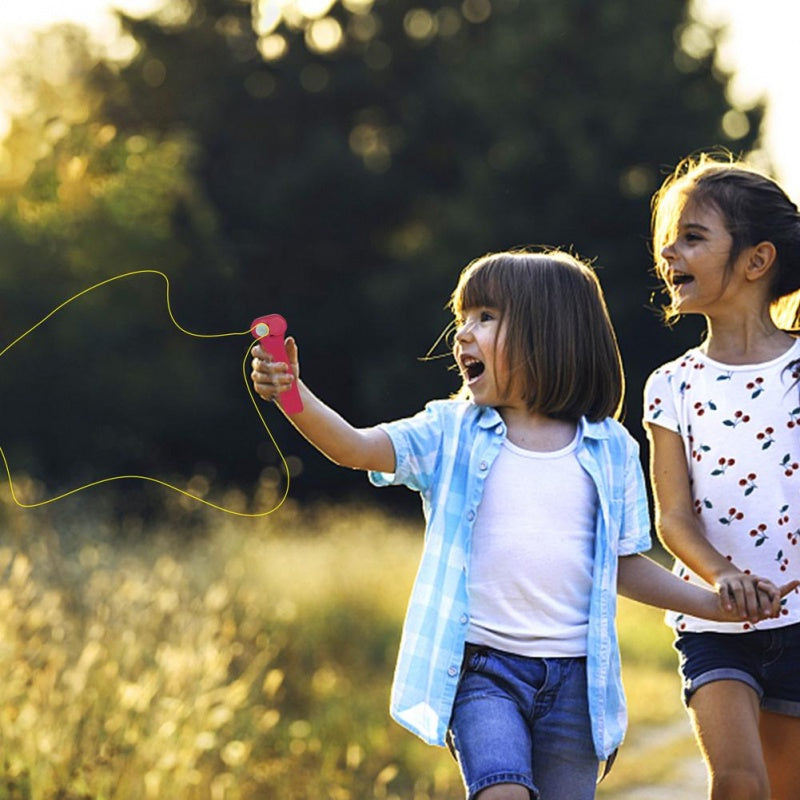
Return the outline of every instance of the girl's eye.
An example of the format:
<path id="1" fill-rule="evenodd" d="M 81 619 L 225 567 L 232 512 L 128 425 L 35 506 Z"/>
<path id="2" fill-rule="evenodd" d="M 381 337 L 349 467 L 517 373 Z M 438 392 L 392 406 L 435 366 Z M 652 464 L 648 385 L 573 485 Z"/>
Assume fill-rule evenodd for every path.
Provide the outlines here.
<path id="1" fill-rule="evenodd" d="M 485 322 L 490 321 L 495 319 L 495 315 L 491 312 L 485 310 L 480 313 L 480 321 Z"/>

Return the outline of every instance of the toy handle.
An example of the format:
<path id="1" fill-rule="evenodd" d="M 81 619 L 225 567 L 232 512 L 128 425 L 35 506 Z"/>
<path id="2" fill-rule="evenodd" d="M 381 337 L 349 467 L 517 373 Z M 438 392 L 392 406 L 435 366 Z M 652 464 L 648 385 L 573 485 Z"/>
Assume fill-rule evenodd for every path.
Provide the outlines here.
<path id="1" fill-rule="evenodd" d="M 286 321 L 280 314 L 271 314 L 254 319 L 250 329 L 252 334 L 260 343 L 263 349 L 276 361 L 289 364 L 289 360 L 284 341 L 287 325 Z M 291 415 L 303 411 L 303 405 L 295 379 L 290 388 L 278 394 L 277 399 L 286 413 Z"/>

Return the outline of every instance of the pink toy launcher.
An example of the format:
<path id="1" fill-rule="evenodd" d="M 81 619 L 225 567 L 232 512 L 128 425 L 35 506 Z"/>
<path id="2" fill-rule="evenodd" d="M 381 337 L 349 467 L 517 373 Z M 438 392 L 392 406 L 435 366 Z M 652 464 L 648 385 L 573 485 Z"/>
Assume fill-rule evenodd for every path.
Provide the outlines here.
<path id="1" fill-rule="evenodd" d="M 288 357 L 284 341 L 287 325 L 286 321 L 280 314 L 270 314 L 255 319 L 250 328 L 252 334 L 260 343 L 263 349 L 270 354 L 275 361 L 289 364 Z M 288 414 L 295 414 L 303 411 L 303 406 L 296 383 L 295 381 L 289 389 L 280 393 L 277 398 L 283 409 Z"/>

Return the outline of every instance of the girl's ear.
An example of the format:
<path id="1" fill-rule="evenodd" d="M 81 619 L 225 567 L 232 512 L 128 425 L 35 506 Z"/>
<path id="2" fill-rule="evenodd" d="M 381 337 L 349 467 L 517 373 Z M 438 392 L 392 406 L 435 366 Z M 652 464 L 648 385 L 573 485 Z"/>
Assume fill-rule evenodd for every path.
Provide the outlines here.
<path id="1" fill-rule="evenodd" d="M 767 273 L 774 263 L 776 256 L 776 249 L 773 243 L 769 241 L 763 241 L 750 249 L 750 254 L 746 268 L 746 278 L 750 280 L 757 280 Z"/>

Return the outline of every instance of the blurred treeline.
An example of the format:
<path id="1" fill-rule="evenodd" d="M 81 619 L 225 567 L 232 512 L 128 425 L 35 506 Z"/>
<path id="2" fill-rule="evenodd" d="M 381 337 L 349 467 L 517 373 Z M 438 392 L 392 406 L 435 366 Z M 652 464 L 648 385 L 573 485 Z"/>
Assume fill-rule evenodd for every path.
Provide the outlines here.
<path id="1" fill-rule="evenodd" d="M 638 436 L 641 385 L 652 366 L 697 340 L 699 328 L 685 323 L 670 332 L 658 320 L 649 248 L 649 198 L 667 169 L 691 151 L 720 145 L 744 153 L 756 144 L 764 108 L 735 109 L 726 95 L 728 79 L 713 63 L 720 32 L 694 19 L 685 0 L 645 3 L 634 0 L 301 0 L 284 4 L 255 0 L 181 0 L 145 20 L 121 17 L 132 44 L 125 58 L 100 57 L 81 30 L 67 26 L 42 33 L 11 76 L 22 105 L 0 151 L 0 351 L 66 299 L 94 284 L 135 269 L 159 270 L 169 276 L 174 317 L 185 329 L 200 333 L 243 332 L 260 313 L 281 312 L 300 342 L 302 374 L 316 391 L 357 424 L 365 424 L 415 412 L 431 397 L 448 395 L 458 384 L 446 358 L 421 361 L 449 321 L 446 303 L 461 267 L 486 251 L 526 245 L 556 245 L 595 260 L 620 338 L 628 376 L 627 422 Z M 241 368 L 250 336 L 200 340 L 178 333 L 166 314 L 164 281 L 151 274 L 115 281 L 71 303 L 0 357 L 0 440 L 14 473 L 35 477 L 40 497 L 112 474 L 141 473 L 183 482 L 198 474 L 209 484 L 249 487 L 279 462 L 246 395 Z M 267 418 L 298 474 L 291 490 L 299 497 L 367 491 L 366 480 L 328 465 L 294 434 L 276 411 L 266 408 Z"/>

